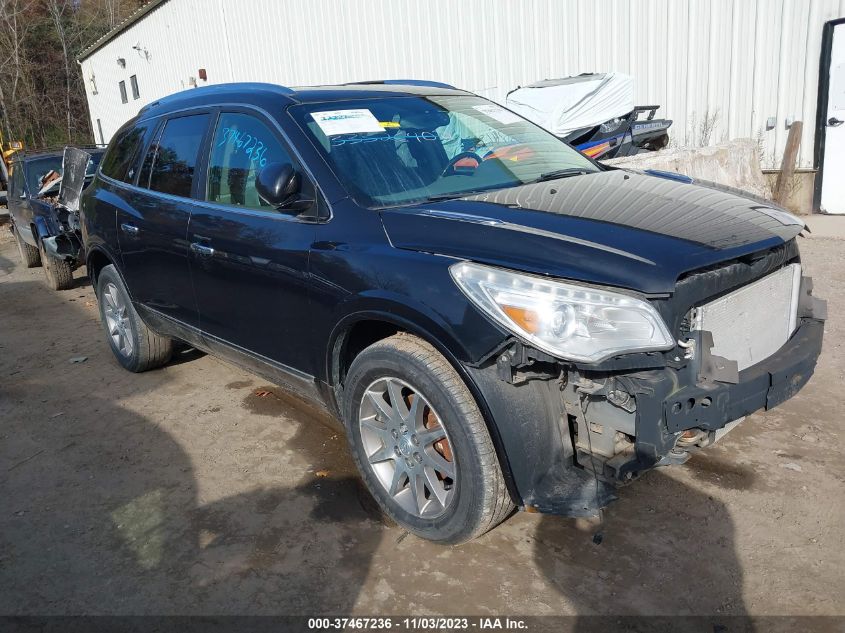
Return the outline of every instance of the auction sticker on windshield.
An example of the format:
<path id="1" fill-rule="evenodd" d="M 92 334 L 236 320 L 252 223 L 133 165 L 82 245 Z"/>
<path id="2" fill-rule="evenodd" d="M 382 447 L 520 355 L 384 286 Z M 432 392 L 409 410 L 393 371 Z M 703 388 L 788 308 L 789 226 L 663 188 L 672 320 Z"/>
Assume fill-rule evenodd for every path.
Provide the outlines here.
<path id="1" fill-rule="evenodd" d="M 473 106 L 474 109 L 483 114 L 488 116 L 505 125 L 521 121 L 523 119 L 514 113 L 494 104 L 485 104 Z"/>
<path id="2" fill-rule="evenodd" d="M 326 136 L 331 136 L 343 134 L 384 132 L 384 128 L 369 109 L 349 109 L 342 110 L 315 112 L 311 115 Z"/>

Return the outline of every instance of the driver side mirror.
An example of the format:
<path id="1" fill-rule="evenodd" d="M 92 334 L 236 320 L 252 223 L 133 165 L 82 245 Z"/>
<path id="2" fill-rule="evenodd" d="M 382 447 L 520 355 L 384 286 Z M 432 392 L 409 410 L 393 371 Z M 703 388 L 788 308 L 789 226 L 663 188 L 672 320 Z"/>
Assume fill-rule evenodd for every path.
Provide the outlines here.
<path id="1" fill-rule="evenodd" d="M 257 193 L 262 200 L 279 211 L 287 210 L 297 212 L 303 211 L 312 204 L 314 200 L 306 199 L 301 196 L 301 176 L 290 163 L 270 163 L 261 169 L 257 176 L 255 185 Z"/>

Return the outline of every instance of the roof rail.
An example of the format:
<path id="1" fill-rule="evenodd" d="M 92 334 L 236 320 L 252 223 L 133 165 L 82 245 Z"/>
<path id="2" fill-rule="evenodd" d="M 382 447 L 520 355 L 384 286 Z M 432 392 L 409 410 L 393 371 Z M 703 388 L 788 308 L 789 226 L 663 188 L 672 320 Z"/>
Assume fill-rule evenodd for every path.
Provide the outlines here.
<path id="1" fill-rule="evenodd" d="M 456 89 L 456 87 L 446 83 L 427 80 L 409 79 L 386 79 L 384 80 L 376 80 L 356 82 L 352 82 L 348 85 L 384 84 L 387 85 L 401 85 L 424 86 L 439 88 Z"/>
<path id="2" fill-rule="evenodd" d="M 247 89 L 272 91 L 278 94 L 287 95 L 294 94 L 295 90 L 289 87 L 278 84 L 263 82 L 231 82 L 227 83 L 215 84 L 193 88 L 189 88 L 178 91 L 155 100 L 145 105 L 139 109 L 139 115 L 158 106 L 189 99 L 195 97 L 233 89 L 238 89 L 242 90 Z"/>

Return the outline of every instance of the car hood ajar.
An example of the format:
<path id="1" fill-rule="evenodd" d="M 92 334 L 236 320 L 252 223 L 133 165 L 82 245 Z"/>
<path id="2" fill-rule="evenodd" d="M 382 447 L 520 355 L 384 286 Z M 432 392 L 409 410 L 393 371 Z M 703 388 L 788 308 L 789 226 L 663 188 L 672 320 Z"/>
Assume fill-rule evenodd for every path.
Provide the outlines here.
<path id="1" fill-rule="evenodd" d="M 781 244 L 796 237 L 805 227 L 801 220 L 761 199 L 737 195 L 736 191 L 710 183 L 685 182 L 674 177 L 613 170 L 516 187 L 440 202 L 382 211 L 383 225 L 392 244 L 398 248 L 436 253 L 519 270 L 586 282 L 627 288 L 648 294 L 671 293 L 680 274 Z"/>

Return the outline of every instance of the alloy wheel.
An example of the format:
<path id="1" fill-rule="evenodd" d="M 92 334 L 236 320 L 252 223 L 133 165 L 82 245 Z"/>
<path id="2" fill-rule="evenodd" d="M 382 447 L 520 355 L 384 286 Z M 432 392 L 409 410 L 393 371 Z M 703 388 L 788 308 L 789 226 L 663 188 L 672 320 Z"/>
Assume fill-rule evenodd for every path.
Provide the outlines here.
<path id="1" fill-rule="evenodd" d="M 114 283 L 107 283 L 104 295 L 104 311 L 107 327 L 115 347 L 123 356 L 130 357 L 134 348 L 131 333 L 131 328 L 127 312 L 127 306 Z"/>
<path id="2" fill-rule="evenodd" d="M 385 377 L 375 381 L 365 390 L 360 407 L 359 422 L 362 443 L 370 468 L 386 491 L 403 510 L 419 518 L 435 518 L 444 514 L 456 495 L 457 469 L 451 443 L 440 418 L 427 400 L 416 388 L 397 378 Z"/>

